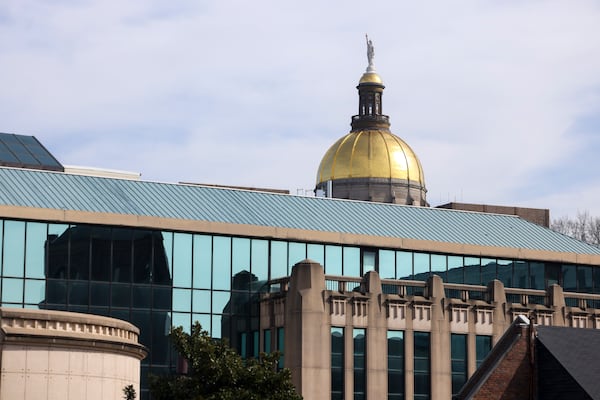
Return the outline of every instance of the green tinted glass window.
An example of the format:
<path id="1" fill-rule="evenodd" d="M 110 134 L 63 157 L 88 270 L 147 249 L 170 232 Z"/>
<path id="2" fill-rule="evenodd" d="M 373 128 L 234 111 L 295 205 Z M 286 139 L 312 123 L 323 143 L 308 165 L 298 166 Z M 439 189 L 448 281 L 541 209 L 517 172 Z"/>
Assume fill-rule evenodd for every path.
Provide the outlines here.
<path id="1" fill-rule="evenodd" d="M 43 223 L 38 223 L 28 222 L 26 225 L 26 252 L 25 259 L 26 263 L 25 268 L 26 271 L 25 276 L 29 278 L 44 278 L 45 274 L 44 267 L 46 242 L 48 238 L 47 229 L 47 225 Z"/>
<path id="2" fill-rule="evenodd" d="M 173 240 L 173 285 L 179 287 L 192 287 L 192 234 L 175 233 Z"/>
<path id="3" fill-rule="evenodd" d="M 3 276 L 8 277 L 24 277 L 25 245 L 25 223 L 20 221 L 13 221 L 7 220 L 4 224 L 3 260 Z"/>
<path id="4" fill-rule="evenodd" d="M 277 241 L 271 241 L 271 256 L 270 260 L 271 264 L 271 279 L 287 276 L 288 274 L 288 246 L 287 242 Z"/>
<path id="5" fill-rule="evenodd" d="M 211 288 L 212 274 L 212 237 L 205 235 L 194 235 L 193 240 L 193 288 L 209 289 Z"/>
<path id="6" fill-rule="evenodd" d="M 329 245 L 325 247 L 325 273 L 329 275 L 334 275 L 338 276 L 342 275 L 342 246 L 335 246 Z"/>
<path id="7" fill-rule="evenodd" d="M 268 246 L 269 244 L 267 240 L 252 239 L 251 244 L 251 271 L 254 277 L 256 277 L 260 281 L 264 281 L 268 279 L 268 266 L 269 248 Z"/>

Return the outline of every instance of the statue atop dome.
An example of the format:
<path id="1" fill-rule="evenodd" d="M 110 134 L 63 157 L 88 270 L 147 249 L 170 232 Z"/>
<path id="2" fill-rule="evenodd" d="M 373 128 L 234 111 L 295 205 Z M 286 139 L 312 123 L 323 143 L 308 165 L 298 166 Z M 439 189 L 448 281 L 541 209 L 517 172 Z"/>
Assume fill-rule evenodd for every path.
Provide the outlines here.
<path id="1" fill-rule="evenodd" d="M 368 63 L 367 72 L 375 72 L 374 63 L 373 64 L 374 58 L 374 47 L 372 42 L 373 41 L 369 39 L 367 33 L 366 35 L 367 51 Z"/>

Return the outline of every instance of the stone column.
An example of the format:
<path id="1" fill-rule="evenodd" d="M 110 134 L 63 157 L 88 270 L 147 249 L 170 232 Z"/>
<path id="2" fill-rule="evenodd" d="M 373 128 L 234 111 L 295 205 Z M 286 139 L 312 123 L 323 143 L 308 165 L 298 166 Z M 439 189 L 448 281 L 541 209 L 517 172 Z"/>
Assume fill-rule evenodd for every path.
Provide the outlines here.
<path id="1" fill-rule="evenodd" d="M 565 312 L 566 305 L 563 291 L 562 287 L 556 284 L 552 284 L 547 290 L 547 294 L 550 298 L 550 302 L 549 306 L 553 309 L 552 324 L 555 326 L 567 326 Z"/>
<path id="2" fill-rule="evenodd" d="M 510 316 L 506 317 L 509 310 L 506 310 L 506 295 L 503 283 L 498 280 L 493 280 L 488 285 L 488 291 L 490 294 L 490 302 L 494 308 L 493 317 L 493 330 L 492 345 L 495 345 L 502 336 L 511 323 L 512 322 Z"/>
<path id="3" fill-rule="evenodd" d="M 366 357 L 367 399 L 383 399 L 387 398 L 387 316 L 385 306 L 382 302 L 382 290 L 381 281 L 378 273 L 374 271 L 369 271 L 363 279 L 369 295 L 367 338 Z"/>
<path id="4" fill-rule="evenodd" d="M 451 397 L 451 377 L 450 354 L 450 333 L 449 328 L 450 324 L 446 307 L 444 287 L 442 279 L 438 275 L 433 275 L 428 280 L 428 291 L 431 302 L 432 300 L 431 311 L 430 355 L 431 359 L 431 399 L 443 399 Z"/>
<path id="5" fill-rule="evenodd" d="M 285 337 L 284 359 L 286 367 L 291 370 L 293 383 L 305 400 L 319 400 L 328 396 L 331 391 L 330 382 L 331 346 L 330 329 L 327 319 L 328 315 L 323 297 L 325 289 L 325 278 L 323 269 L 320 264 L 309 260 L 304 260 L 293 267 L 290 279 L 289 290 L 286 296 L 284 333 Z"/>

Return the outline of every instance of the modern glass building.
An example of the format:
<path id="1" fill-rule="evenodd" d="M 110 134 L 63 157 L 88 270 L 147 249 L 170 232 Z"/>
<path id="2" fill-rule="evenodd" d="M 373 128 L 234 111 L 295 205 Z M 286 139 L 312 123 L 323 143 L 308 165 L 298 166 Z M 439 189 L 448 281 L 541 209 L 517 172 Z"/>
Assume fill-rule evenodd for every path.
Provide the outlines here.
<path id="1" fill-rule="evenodd" d="M 188 327 L 196 320 L 216 338 L 226 337 L 246 356 L 285 347 L 285 320 L 266 330 L 261 318 L 260 292 L 272 292 L 272 281 L 289 276 L 295 264 L 308 258 L 320 264 L 326 275 L 340 278 L 329 281 L 327 290 L 335 290 L 339 281 L 347 278 L 357 291 L 362 276 L 373 270 L 383 279 L 383 292 L 395 291 L 393 280 L 424 281 L 437 274 L 446 284 L 446 298 L 460 298 L 460 285 L 474 285 L 469 301 L 484 300 L 486 294 L 477 288 L 497 278 L 507 289 L 507 300 L 520 304 L 521 293 L 508 288 L 530 289 L 528 303 L 546 304 L 545 290 L 557 283 L 567 292 L 595 293 L 600 291 L 600 250 L 515 217 L 332 199 L 302 197 L 250 191 L 83 176 L 62 173 L 2 167 L 0 171 L 0 244 L 2 306 L 75 311 L 116 317 L 133 323 L 141 329 L 140 342 L 151 350 L 142 365 L 142 385 L 144 397 L 148 372 L 161 373 L 174 366 L 166 335 L 172 325 Z M 348 357 L 353 357 L 353 388 L 358 398 L 368 398 L 368 325 L 354 327 L 331 322 L 332 343 L 339 343 L 340 336 L 355 344 L 351 350 L 334 346 L 330 378 L 340 384 Z M 426 360 L 432 349 L 424 332 L 415 335 L 410 353 L 414 353 L 415 398 L 428 398 L 429 369 Z M 452 335 L 452 365 L 457 365 L 451 379 L 458 385 L 466 376 L 464 340 Z M 404 353 L 391 354 L 389 376 L 404 374 Z M 389 350 L 406 344 L 402 330 L 389 331 Z M 427 296 L 425 286 L 413 285 L 402 294 L 405 299 Z M 402 398 L 403 382 L 389 382 L 390 398 Z M 477 362 L 482 356 L 480 343 L 491 343 L 495 334 L 490 330 L 489 340 L 477 338 Z M 566 305 L 577 306 L 580 300 L 568 297 Z M 591 298 L 587 308 L 597 306 Z"/>
<path id="2" fill-rule="evenodd" d="M 215 338 L 226 338 L 245 357 L 257 356 L 260 351 L 283 350 L 280 366 L 290 367 L 295 386 L 305 399 L 448 399 L 469 378 L 517 314 L 525 314 L 546 325 L 600 328 L 600 249 L 557 233 L 516 216 L 421 207 L 427 205 L 424 177 L 420 162 L 408 145 L 389 131 L 389 118 L 382 113 L 383 82 L 373 69 L 371 51 L 368 68 L 359 81 L 359 114 L 352 117 L 352 131 L 328 149 L 318 169 L 317 189 L 337 198 L 303 197 L 270 192 L 70 174 L 34 138 L 0 133 L 0 295 L 2 306 L 73 311 L 110 316 L 133 322 L 141 331 L 139 341 L 150 350 L 142 365 L 141 398 L 148 399 L 148 374 L 171 371 L 177 362 L 166 337 L 172 325 L 188 328 L 197 320 Z"/>

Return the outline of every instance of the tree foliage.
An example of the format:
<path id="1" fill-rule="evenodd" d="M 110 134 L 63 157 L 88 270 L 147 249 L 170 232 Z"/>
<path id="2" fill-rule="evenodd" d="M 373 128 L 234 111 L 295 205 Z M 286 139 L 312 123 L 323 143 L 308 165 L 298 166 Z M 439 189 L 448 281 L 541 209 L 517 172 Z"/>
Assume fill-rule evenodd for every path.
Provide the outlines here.
<path id="1" fill-rule="evenodd" d="M 600 246 L 600 217 L 591 217 L 588 212 L 578 212 L 576 217 L 572 219 L 568 217 L 563 217 L 553 221 L 551 225 L 551 229 L 564 234 L 593 245 Z"/>
<path id="2" fill-rule="evenodd" d="M 258 359 L 243 359 L 223 340 L 215 340 L 196 322 L 188 335 L 181 326 L 172 330 L 169 336 L 175 348 L 187 363 L 187 373 L 174 374 L 160 377 L 156 376 L 151 377 L 150 386 L 153 399 L 160 400 L 174 399 L 199 400 L 301 400 L 292 383 L 290 371 L 286 369 L 278 370 L 276 365 L 281 354 L 277 353 L 266 354 L 262 353 Z"/>
<path id="3" fill-rule="evenodd" d="M 126 400 L 135 400 L 136 398 L 136 391 L 133 385 L 130 384 L 130 385 L 125 386 L 123 389 L 123 394 L 124 394 L 123 398 Z"/>

